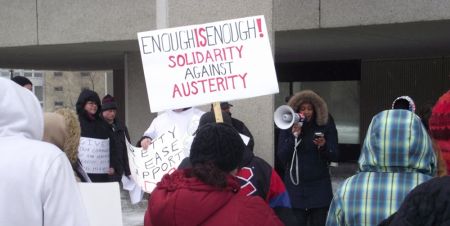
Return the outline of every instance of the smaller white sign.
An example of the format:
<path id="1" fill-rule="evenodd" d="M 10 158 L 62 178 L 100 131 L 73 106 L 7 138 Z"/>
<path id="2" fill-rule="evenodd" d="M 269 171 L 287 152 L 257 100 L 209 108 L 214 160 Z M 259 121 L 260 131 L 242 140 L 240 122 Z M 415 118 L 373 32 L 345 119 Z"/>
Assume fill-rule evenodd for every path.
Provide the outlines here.
<path id="1" fill-rule="evenodd" d="M 132 177 L 146 193 L 151 193 L 161 179 L 165 174 L 170 173 L 177 169 L 178 166 L 185 157 L 184 144 L 183 138 L 176 137 L 175 127 L 173 129 L 167 130 L 157 138 L 153 140 L 152 144 L 145 151 L 143 148 L 133 147 L 127 140 L 127 144 L 129 163 Z"/>
<path id="2" fill-rule="evenodd" d="M 110 162 L 109 155 L 110 157 L 109 143 L 109 139 L 97 139 L 93 138 L 81 137 L 80 139 L 80 143 L 78 151 L 78 157 L 82 164 L 83 169 L 88 173 L 93 174 L 107 174 L 110 166 Z"/>
<path id="3" fill-rule="evenodd" d="M 87 213 L 89 220 L 90 226 L 123 226 L 122 219 L 121 203 L 119 185 L 116 181 L 111 183 L 78 183 L 83 200 Z"/>

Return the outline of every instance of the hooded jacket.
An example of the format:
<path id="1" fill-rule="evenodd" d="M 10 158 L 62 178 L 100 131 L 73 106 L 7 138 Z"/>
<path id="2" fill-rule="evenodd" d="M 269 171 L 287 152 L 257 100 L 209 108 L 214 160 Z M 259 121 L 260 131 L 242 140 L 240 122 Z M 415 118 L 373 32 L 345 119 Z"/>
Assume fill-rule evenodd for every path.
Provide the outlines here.
<path id="1" fill-rule="evenodd" d="M 69 162 L 65 154 L 54 145 L 41 141 L 43 134 L 43 119 L 42 110 L 36 97 L 28 90 L 21 87 L 11 81 L 0 78 L 0 150 L 1 154 L 0 163 L 0 177 L 2 181 L 0 185 L 0 225 L 34 225 L 57 226 L 70 226 L 89 225 L 81 197 Z"/>
<path id="2" fill-rule="evenodd" d="M 44 115 L 44 134 L 43 141 L 45 141 L 54 144 L 64 152 L 68 158 L 74 170 L 77 181 L 90 182 L 90 180 L 82 168 L 80 162 L 78 158 L 78 150 L 80 139 L 80 125 L 76 114 L 73 110 L 66 108 L 61 108 L 53 112 L 46 112 Z"/>
<path id="3" fill-rule="evenodd" d="M 298 164 L 293 165 L 292 175 L 296 179 L 296 166 L 298 166 L 298 176 L 299 182 L 296 186 L 291 179 L 291 166 L 294 149 L 295 138 L 292 133 L 291 128 L 285 130 L 281 130 L 279 135 L 277 155 L 281 161 L 285 166 L 285 171 L 284 181 L 290 197 L 293 208 L 307 209 L 308 208 L 324 208 L 329 206 L 333 196 L 328 165 L 330 161 L 338 161 L 338 150 L 337 131 L 333 120 L 329 115 L 327 106 L 324 100 L 314 92 L 309 90 L 305 90 L 297 93 L 289 100 L 288 104 L 295 112 L 299 112 L 300 106 L 304 103 L 311 103 L 314 109 L 314 115 L 312 119 L 303 123 L 302 131 L 299 137 L 300 143 L 297 148 Z M 315 132 L 321 132 L 324 134 L 326 141 L 325 145 L 319 149 L 313 142 Z"/>
<path id="4" fill-rule="evenodd" d="M 109 139 L 110 161 L 110 167 L 115 169 L 115 172 L 123 172 L 122 166 L 119 161 L 118 154 L 115 146 L 114 137 L 108 126 L 108 124 L 100 118 L 101 106 L 100 99 L 97 93 L 91 90 L 84 89 L 80 94 L 76 104 L 76 109 L 80 123 L 81 131 L 81 137 L 101 139 Z M 95 115 L 91 116 L 88 114 L 84 108 L 85 104 L 89 101 L 92 101 L 96 103 L 98 107 Z M 107 182 L 109 177 L 105 174 L 88 174 L 93 182 Z"/>
<path id="5" fill-rule="evenodd" d="M 327 225 L 376 225 L 396 211 L 407 194 L 416 186 L 432 178 L 435 170 L 436 161 L 431 141 L 418 116 L 408 110 L 386 110 L 375 115 L 368 129 L 361 152 L 359 160 L 359 173 L 345 180 L 338 190 L 332 202 L 327 219 Z"/>
<path id="6" fill-rule="evenodd" d="M 145 215 L 145 226 L 195 226 L 199 225 L 206 226 L 227 226 L 231 225 L 236 226 L 265 226 L 274 226 L 282 224 L 273 212 L 261 198 L 253 196 L 246 196 L 238 193 L 239 185 L 235 179 L 231 176 L 228 177 L 228 186 L 225 188 L 217 188 L 206 184 L 194 177 L 189 177 L 189 169 L 184 170 L 178 170 L 169 175 L 165 175 L 152 193 L 150 197 L 147 211 Z"/>

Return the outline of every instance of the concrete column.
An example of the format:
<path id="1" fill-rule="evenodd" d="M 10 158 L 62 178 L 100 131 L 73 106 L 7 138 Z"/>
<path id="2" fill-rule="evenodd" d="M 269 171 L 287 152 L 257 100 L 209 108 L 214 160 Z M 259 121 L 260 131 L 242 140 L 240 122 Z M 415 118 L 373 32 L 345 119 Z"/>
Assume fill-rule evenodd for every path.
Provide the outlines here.
<path id="1" fill-rule="evenodd" d="M 272 47 L 274 46 L 273 23 L 273 0 L 254 0 L 246 1 L 232 0 L 228 1 L 212 0 L 205 4 L 205 1 L 189 0 L 171 0 L 167 2 L 169 6 L 168 17 L 169 27 L 173 27 L 193 24 L 204 23 L 237 18 L 260 15 L 264 15 L 269 33 Z M 273 95 L 252 98 L 231 102 L 235 106 L 231 109 L 233 116 L 243 121 L 251 131 L 255 140 L 255 154 L 273 165 L 274 159 L 274 125 L 273 121 L 274 99 Z"/>
<path id="2" fill-rule="evenodd" d="M 151 114 L 150 111 L 146 88 L 142 63 L 139 52 L 130 52 L 125 54 L 125 91 L 125 108 L 126 122 L 128 126 L 132 144 L 135 144 L 140 138 L 144 132 L 148 127 L 156 114 Z"/>

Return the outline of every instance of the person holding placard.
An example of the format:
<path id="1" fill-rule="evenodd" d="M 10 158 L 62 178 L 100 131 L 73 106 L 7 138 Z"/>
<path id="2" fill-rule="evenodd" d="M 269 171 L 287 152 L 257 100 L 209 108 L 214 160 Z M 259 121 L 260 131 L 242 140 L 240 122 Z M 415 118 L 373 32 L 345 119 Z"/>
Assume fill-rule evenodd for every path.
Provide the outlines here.
<path id="1" fill-rule="evenodd" d="M 83 168 L 87 173 L 92 182 L 108 182 L 112 180 L 116 172 L 121 172 L 121 166 L 118 160 L 118 154 L 113 140 L 114 138 L 108 127 L 107 123 L 100 118 L 101 107 L 100 103 L 100 99 L 97 93 L 91 90 L 85 89 L 80 94 L 76 104 L 76 108 L 80 123 L 81 129 L 81 134 L 79 151 L 78 156 L 82 164 Z"/>
<path id="2" fill-rule="evenodd" d="M 143 149 L 147 149 L 147 148 L 152 142 L 152 140 L 157 138 L 164 132 L 168 130 L 166 129 L 174 130 L 173 132 L 177 138 L 184 140 L 184 142 L 189 143 L 192 141 L 192 134 L 196 131 L 200 117 L 206 112 L 202 111 L 195 107 L 188 107 L 188 108 L 169 110 L 164 112 L 159 115 L 154 119 L 149 127 L 144 133 L 143 137 L 141 139 L 138 143 Z M 189 156 L 188 149 L 185 153 L 186 156 Z M 190 144 L 185 145 L 190 147 Z"/>
<path id="3" fill-rule="evenodd" d="M 239 134 L 232 126 L 222 123 L 209 123 L 199 128 L 192 143 L 190 157 L 193 168 L 175 171 L 171 174 L 166 174 L 151 194 L 144 220 L 146 226 L 190 225 L 219 226 L 261 225 L 272 226 L 283 225 L 270 207 L 258 196 L 247 196 L 239 192 L 240 186 L 234 175 L 241 161 L 246 147 Z"/>
<path id="4" fill-rule="evenodd" d="M 0 226 L 23 226 L 27 225 L 40 226 L 89 226 L 88 216 L 69 161 L 64 153 L 54 145 L 42 141 L 44 126 L 42 110 L 38 100 L 32 93 L 9 80 L 0 77 L 0 144 L 1 148 L 0 169 L 0 176 L 1 180 L 0 187 Z"/>

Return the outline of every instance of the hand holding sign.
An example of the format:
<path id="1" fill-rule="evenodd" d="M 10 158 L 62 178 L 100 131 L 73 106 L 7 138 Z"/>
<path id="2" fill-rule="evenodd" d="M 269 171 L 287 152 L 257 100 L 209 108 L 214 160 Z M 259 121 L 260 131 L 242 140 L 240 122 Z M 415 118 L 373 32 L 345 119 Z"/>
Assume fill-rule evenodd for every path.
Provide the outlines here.
<path id="1" fill-rule="evenodd" d="M 164 174 L 173 172 L 185 157 L 183 143 L 181 139 L 175 136 L 172 129 L 161 134 L 161 136 L 153 140 L 146 150 L 142 148 L 133 147 L 127 140 L 127 145 L 130 168 L 133 178 L 146 193 L 151 193 Z"/>

